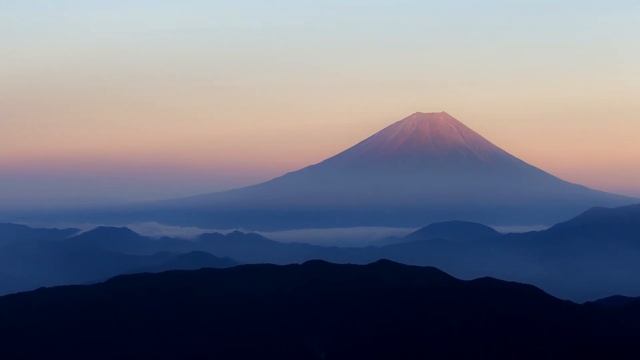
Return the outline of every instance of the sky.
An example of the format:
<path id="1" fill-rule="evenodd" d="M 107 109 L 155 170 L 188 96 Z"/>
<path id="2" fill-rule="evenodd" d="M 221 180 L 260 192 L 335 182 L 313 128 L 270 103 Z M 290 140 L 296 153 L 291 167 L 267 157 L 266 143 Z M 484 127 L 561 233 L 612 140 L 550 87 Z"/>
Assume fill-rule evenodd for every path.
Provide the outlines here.
<path id="1" fill-rule="evenodd" d="M 277 0 L 207 1 L 94 1 L 40 1 L 0 0 L 0 207 L 90 204 L 170 198 L 227 189 L 255 183 L 325 159 L 413 112 L 446 111 L 509 152 L 564 179 L 596 188 L 640 197 L 640 11 L 640 2 L 633 0 L 583 1 L 517 0 L 400 1 Z"/>

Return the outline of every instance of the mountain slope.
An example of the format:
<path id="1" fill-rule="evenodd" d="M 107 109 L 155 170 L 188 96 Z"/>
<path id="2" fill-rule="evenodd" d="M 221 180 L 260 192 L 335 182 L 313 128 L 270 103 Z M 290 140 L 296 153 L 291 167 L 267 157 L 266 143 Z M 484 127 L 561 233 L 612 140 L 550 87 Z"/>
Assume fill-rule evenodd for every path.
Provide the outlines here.
<path id="1" fill-rule="evenodd" d="M 493 238 L 500 236 L 500 233 L 490 227 L 481 224 L 459 221 L 450 221 L 446 222 L 443 222 L 431 224 L 408 235 L 404 239 L 404 241 L 426 240 L 435 239 L 443 239 L 451 241 L 458 241 L 481 240 Z"/>
<path id="2" fill-rule="evenodd" d="M 600 207 L 591 209 L 568 221 L 554 225 L 549 231 L 558 236 L 565 234 L 569 234 L 573 236 L 579 235 L 583 237 L 598 237 L 607 236 L 615 239 L 619 241 L 623 240 L 636 241 L 640 238 L 640 205 L 632 205 L 612 209 Z"/>
<path id="3" fill-rule="evenodd" d="M 411 267 L 383 260 L 366 266 L 329 264 L 318 260 L 300 265 L 249 265 L 226 269 L 211 269 L 122 276 L 101 284 L 47 289 L 0 298 L 0 337 L 4 340 L 0 352 L 2 358 L 128 359 L 139 358 L 169 359 L 182 358 L 246 359 L 251 358 L 287 359 L 407 359 L 411 358 L 462 359 L 565 359 L 638 358 L 638 325 L 631 322 L 623 323 L 616 321 L 627 313 L 612 314 L 596 306 L 582 306 L 558 300 L 531 286 L 485 278 L 471 281 L 458 280 L 434 268 Z"/>
<path id="4" fill-rule="evenodd" d="M 13 292 L 29 290 L 44 286 L 87 283 L 103 280 L 116 275 L 138 271 L 160 271 L 176 269 L 189 269 L 207 267 L 223 267 L 235 265 L 236 262 L 228 258 L 219 258 L 206 252 L 206 245 L 193 241 L 168 238 L 155 239 L 140 235 L 126 228 L 99 227 L 72 237 L 65 237 L 75 231 L 70 230 L 32 229 L 25 226 L 10 226 L 6 224 L 4 228 L 18 229 L 22 235 L 4 244 L 0 243 L 0 295 Z M 244 234 L 239 234 L 234 237 L 240 247 Z"/>
<path id="5" fill-rule="evenodd" d="M 484 225 L 458 221 L 431 224 L 392 244 L 359 248 L 326 247 L 300 243 L 281 243 L 253 233 L 205 234 L 193 240 L 147 238 L 123 228 L 101 228 L 97 231 L 84 232 L 81 237 L 52 241 L 23 241 L 0 247 L 0 292 L 30 289 L 45 285 L 75 283 L 98 280 L 109 276 L 142 269 L 161 269 L 167 262 L 176 264 L 165 252 L 175 253 L 206 252 L 219 257 L 227 257 L 242 263 L 266 263 L 287 264 L 319 259 L 341 263 L 366 263 L 384 258 L 408 264 L 435 266 L 461 278 L 490 276 L 534 284 L 557 296 L 583 301 L 619 294 L 630 296 L 640 296 L 640 240 L 640 214 L 634 206 L 608 209 L 602 208 L 590 210 L 570 220 L 543 231 L 509 234 L 501 234 Z M 200 267 L 198 259 L 191 259 L 191 267 Z M 134 239 L 127 245 L 127 239 Z"/>
<path id="6" fill-rule="evenodd" d="M 512 280 L 535 284 L 556 295 L 582 301 L 618 294 L 640 296 L 640 278 L 634 275 L 640 272 L 640 213 L 637 205 L 617 208 L 596 208 L 554 226 L 547 230 L 535 232 L 491 235 L 492 231 L 480 225 L 455 222 L 430 225 L 408 236 L 403 242 L 378 249 L 370 256 L 387 258 L 409 264 L 436 266 L 456 276 L 467 278 L 487 275 Z"/>
<path id="7" fill-rule="evenodd" d="M 455 219 L 495 224 L 551 224 L 594 206 L 614 206 L 630 203 L 630 199 L 593 190 L 564 181 L 520 160 L 494 145 L 446 113 L 416 113 L 388 127 L 349 149 L 322 162 L 258 185 L 230 191 L 163 202 L 136 209 L 140 219 L 215 227 L 239 227 L 263 229 L 381 225 L 388 226 L 419 226 L 425 223 Z"/>
<path id="8" fill-rule="evenodd" d="M 185 252 L 193 250 L 193 246 L 190 242 L 180 239 L 166 237 L 154 238 L 143 236 L 125 227 L 100 226 L 67 239 L 65 241 L 69 246 L 90 248 L 104 251 L 138 255 L 150 255 L 159 252 Z"/>
<path id="9" fill-rule="evenodd" d="M 130 273 L 149 272 L 160 272 L 174 270 L 195 270 L 205 268 L 224 268 L 238 265 L 237 262 L 227 257 L 223 258 L 218 257 L 206 252 L 200 251 L 193 251 L 188 253 L 175 255 L 168 260 L 158 265 L 144 268 L 136 269 Z"/>
<path id="10" fill-rule="evenodd" d="M 35 228 L 24 225 L 8 223 L 0 223 L 0 245 L 7 244 L 16 241 L 50 240 L 63 239 L 78 233 L 81 230 L 75 229 Z"/>

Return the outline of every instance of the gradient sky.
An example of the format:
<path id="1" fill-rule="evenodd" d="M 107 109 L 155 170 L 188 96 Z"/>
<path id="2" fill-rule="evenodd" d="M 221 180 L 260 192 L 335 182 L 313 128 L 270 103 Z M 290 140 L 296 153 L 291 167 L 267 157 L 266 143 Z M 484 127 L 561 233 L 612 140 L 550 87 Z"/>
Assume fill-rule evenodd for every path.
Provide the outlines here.
<path id="1" fill-rule="evenodd" d="M 164 198 L 218 190 L 253 183 L 324 159 L 393 122 L 417 111 L 446 111 L 504 149 L 563 178 L 600 189 L 640 196 L 640 1 L 477 0 L 457 1 L 256 1 L 90 1 L 48 1 L 0 0 L 0 203 L 5 206 L 41 204 L 70 204 Z"/>

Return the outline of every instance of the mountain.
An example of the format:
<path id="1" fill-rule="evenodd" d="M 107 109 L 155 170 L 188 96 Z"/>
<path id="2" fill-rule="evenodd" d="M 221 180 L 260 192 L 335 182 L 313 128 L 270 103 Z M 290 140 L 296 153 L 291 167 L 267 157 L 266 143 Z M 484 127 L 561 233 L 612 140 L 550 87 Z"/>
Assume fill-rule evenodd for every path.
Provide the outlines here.
<path id="1" fill-rule="evenodd" d="M 0 228 L 11 229 L 10 236 L 5 237 L 5 241 L 0 242 L 0 294 L 29 290 L 44 286 L 90 283 L 103 280 L 116 275 L 138 271 L 160 271 L 176 269 L 189 269 L 205 267 L 225 267 L 238 264 L 229 258 L 220 258 L 204 252 L 197 242 L 187 240 L 166 238 L 156 239 L 142 236 L 126 228 L 101 227 L 69 237 L 79 230 L 35 229 L 22 225 L 4 224 Z"/>
<path id="2" fill-rule="evenodd" d="M 618 294 L 629 296 L 640 296 L 640 238 L 640 213 L 637 205 L 617 208 L 594 208 L 546 230 L 523 233 L 502 234 L 485 225 L 461 221 L 451 221 L 431 224 L 390 244 L 355 248 L 319 246 L 301 243 L 285 243 L 274 241 L 259 234 L 237 232 L 204 234 L 194 239 L 153 238 L 142 236 L 126 228 L 101 227 L 74 237 L 49 241 L 18 241 L 0 247 L 0 293 L 68 283 L 84 283 L 103 279 L 109 276 L 137 271 L 161 271 L 169 268 L 194 268 L 204 266 L 220 266 L 213 257 L 233 259 L 240 263 L 265 263 L 284 264 L 299 263 L 312 259 L 321 259 L 338 263 L 364 264 L 383 258 L 407 264 L 435 266 L 455 276 L 467 279 L 487 276 L 534 284 L 557 296 L 578 301 L 586 301 Z M 198 259 L 199 252 L 210 253 L 210 262 L 203 262 Z"/>
<path id="3" fill-rule="evenodd" d="M 480 240 L 488 239 L 496 237 L 500 235 L 500 233 L 490 227 L 480 224 L 462 221 L 449 221 L 447 222 L 443 222 L 431 224 L 412 233 L 406 236 L 404 240 L 409 241 L 439 239 L 445 239 L 451 241 L 457 241 Z"/>
<path id="4" fill-rule="evenodd" d="M 391 226 L 416 227 L 426 223 L 455 219 L 494 224 L 551 224 L 594 206 L 616 206 L 631 203 L 631 199 L 590 189 L 564 181 L 516 158 L 493 144 L 448 114 L 442 113 L 416 113 L 386 128 L 347 150 L 322 162 L 257 185 L 230 191 L 161 202 L 119 212 L 140 220 L 150 220 L 176 224 L 220 228 L 272 229 L 365 226 Z M 118 210 L 111 215 L 119 216 Z"/>
<path id="5" fill-rule="evenodd" d="M 301 243 L 283 243 L 272 240 L 258 234 L 235 231 L 225 235 L 218 233 L 214 233 L 204 234 L 197 238 L 196 242 L 199 249 L 221 256 L 230 257 L 244 263 L 269 263 L 284 264 L 300 262 L 315 258 L 323 258 L 334 259 L 343 251 L 335 247 L 327 247 L 317 246 Z M 340 259 L 347 261 L 351 257 L 345 257 Z"/>
<path id="6" fill-rule="evenodd" d="M 458 280 L 434 268 L 407 266 L 383 260 L 365 266 L 333 264 L 314 260 L 297 266 L 248 265 L 225 269 L 207 269 L 121 276 L 100 284 L 49 288 L 0 298 L 0 337 L 3 343 L 0 353 L 1 358 L 128 359 L 150 358 L 159 359 L 247 359 L 251 358 L 280 359 L 502 359 L 637 359 L 640 354 L 637 344 L 640 339 L 637 305 L 614 311 L 596 304 L 580 305 L 557 299 L 532 286 L 486 278 L 469 281 Z"/>
<path id="7" fill-rule="evenodd" d="M 0 245 L 10 243 L 14 241 L 21 241 L 44 240 L 42 239 L 50 240 L 63 239 L 79 233 L 81 230 L 70 228 L 65 229 L 43 228 L 35 228 L 20 224 L 4 223 L 0 223 Z"/>
<path id="8" fill-rule="evenodd" d="M 127 253 L 136 253 L 140 252 L 142 248 L 146 247 L 149 239 L 136 233 L 125 227 L 114 227 L 100 226 L 86 232 L 84 232 L 66 241 L 71 245 L 78 245 L 97 248 L 97 249 Z"/>
<path id="9" fill-rule="evenodd" d="M 154 238 L 141 235 L 125 227 L 102 226 L 71 236 L 80 230 L 33 229 L 23 225 L 5 224 L 3 228 L 12 229 L 11 236 L 7 236 L 0 244 L 0 294 L 29 290 L 45 286 L 93 282 L 124 273 L 141 272 L 155 272 L 176 269 L 195 269 L 203 267 L 226 267 L 238 264 L 236 260 L 245 263 L 257 262 L 288 263 L 305 261 L 318 256 L 345 262 L 356 257 L 352 255 L 344 255 L 336 248 L 315 246 L 304 244 L 287 244 L 274 241 L 254 233 L 232 232 L 228 234 L 214 233 L 204 234 L 193 240 L 166 237 Z"/>
<path id="10" fill-rule="evenodd" d="M 153 265 L 167 261 L 170 256 L 168 254 L 159 257 L 130 255 L 112 252 L 81 246 L 76 246 L 58 241 L 23 241 L 13 243 L 0 248 L 0 273 L 4 274 L 10 280 L 0 278 L 0 293 L 5 293 L 28 290 L 43 286 L 85 283 L 99 281 L 140 267 Z"/>
<path id="11" fill-rule="evenodd" d="M 216 232 L 203 234 L 191 240 L 166 237 L 154 238 L 141 235 L 125 227 L 117 227 L 101 226 L 66 240 L 66 244 L 73 247 L 95 249 L 97 250 L 137 255 L 150 255 L 164 252 L 181 253 L 200 253 L 204 252 L 230 258 L 245 263 L 267 262 L 282 264 L 305 261 L 338 248 L 317 246 L 301 243 L 284 243 L 272 240 L 256 233 L 247 233 L 236 231 L 225 234 Z"/>
<path id="12" fill-rule="evenodd" d="M 134 270 L 132 273 L 143 272 L 151 272 L 153 273 L 174 270 L 195 270 L 203 268 L 224 268 L 238 265 L 237 262 L 227 257 L 223 258 L 218 257 L 206 252 L 200 251 L 193 251 L 191 252 L 177 255 L 158 265 Z"/>
<path id="13" fill-rule="evenodd" d="M 631 205 L 612 209 L 601 207 L 591 209 L 568 221 L 556 225 L 551 228 L 550 232 L 557 236 L 565 235 L 574 236 L 579 235 L 584 238 L 593 238 L 604 237 L 614 238 L 618 241 L 626 240 L 637 243 L 640 238 L 640 205 Z"/>
<path id="14" fill-rule="evenodd" d="M 478 224 L 459 223 L 451 222 L 431 225 L 412 234 L 398 244 L 389 245 L 370 252 L 368 259 L 383 257 L 408 264 L 436 266 L 456 276 L 469 278 L 487 275 L 512 280 L 535 284 L 556 295 L 582 301 L 618 294 L 640 297 L 640 278 L 634 275 L 640 272 L 640 213 L 638 205 L 615 208 L 594 208 L 546 230 L 521 233 L 491 235 L 491 231 Z M 431 228 L 445 228 L 446 231 L 434 232 Z M 431 236 L 418 236 L 424 234 Z"/>
<path id="15" fill-rule="evenodd" d="M 137 255 L 150 255 L 159 252 L 186 252 L 192 250 L 192 244 L 184 240 L 166 237 L 154 238 L 143 236 L 125 227 L 100 226 L 70 238 L 65 241 L 69 246 L 92 248 L 104 251 L 114 252 Z"/>
<path id="16" fill-rule="evenodd" d="M 636 298 L 617 295 L 612 296 L 601 299 L 587 303 L 593 305 L 610 308 L 618 309 L 630 306 L 636 307 L 640 305 L 640 298 Z"/>

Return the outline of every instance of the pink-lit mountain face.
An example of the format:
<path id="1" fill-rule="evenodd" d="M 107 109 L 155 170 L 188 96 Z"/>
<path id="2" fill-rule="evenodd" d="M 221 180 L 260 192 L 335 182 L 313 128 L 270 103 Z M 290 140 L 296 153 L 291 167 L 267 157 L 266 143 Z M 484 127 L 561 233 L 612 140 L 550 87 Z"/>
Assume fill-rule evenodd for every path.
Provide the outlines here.
<path id="1" fill-rule="evenodd" d="M 434 166 L 453 167 L 457 166 L 492 167 L 517 163 L 517 159 L 491 143 L 481 136 L 445 112 L 438 113 L 415 113 L 404 119 L 393 124 L 353 147 L 324 162 L 325 165 L 329 164 L 360 167 L 365 166 L 378 166 L 383 165 L 399 167 L 408 166 L 407 170 L 422 171 L 424 167 Z M 439 170 L 435 168 L 434 173 Z"/>
<path id="2" fill-rule="evenodd" d="M 445 112 L 438 113 L 415 113 L 404 119 L 393 124 L 336 157 L 331 160 L 356 161 L 369 159 L 373 161 L 403 161 L 407 158 L 416 159 L 421 158 L 426 160 L 437 161 L 444 159 L 461 159 L 489 163 L 503 161 L 507 154 L 503 151 Z"/>
<path id="3" fill-rule="evenodd" d="M 593 190 L 564 181 L 522 161 L 496 146 L 445 112 L 435 113 L 415 113 L 393 124 L 345 151 L 322 162 L 255 186 L 224 192 L 164 202 L 154 207 L 154 216 L 149 219 L 185 224 L 225 227 L 270 228 L 383 225 L 388 226 L 419 226 L 440 220 L 465 220 L 496 224 L 547 224 L 563 220 L 594 206 L 612 206 L 632 203 L 632 199 Z"/>

